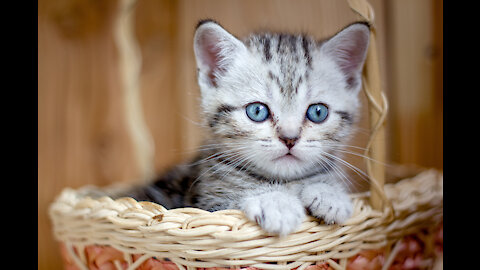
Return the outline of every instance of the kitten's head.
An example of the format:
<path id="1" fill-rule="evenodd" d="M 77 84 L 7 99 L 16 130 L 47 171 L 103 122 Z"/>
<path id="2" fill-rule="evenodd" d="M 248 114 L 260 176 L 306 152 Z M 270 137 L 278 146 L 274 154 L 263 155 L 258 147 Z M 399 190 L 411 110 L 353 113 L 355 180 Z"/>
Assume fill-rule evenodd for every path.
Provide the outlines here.
<path id="1" fill-rule="evenodd" d="M 311 175 L 330 167 L 336 149 L 350 137 L 354 123 L 358 118 L 359 101 L 358 93 L 361 88 L 361 73 L 367 50 L 369 39 L 369 27 L 363 23 L 351 24 L 329 39 L 322 41 L 316 41 L 309 36 L 274 33 L 254 34 L 241 41 L 229 33 L 213 20 L 199 22 L 194 39 L 194 49 L 198 71 L 198 81 L 201 91 L 202 108 L 206 124 L 211 132 L 209 139 L 223 151 L 222 158 L 268 177 L 286 181 Z"/>

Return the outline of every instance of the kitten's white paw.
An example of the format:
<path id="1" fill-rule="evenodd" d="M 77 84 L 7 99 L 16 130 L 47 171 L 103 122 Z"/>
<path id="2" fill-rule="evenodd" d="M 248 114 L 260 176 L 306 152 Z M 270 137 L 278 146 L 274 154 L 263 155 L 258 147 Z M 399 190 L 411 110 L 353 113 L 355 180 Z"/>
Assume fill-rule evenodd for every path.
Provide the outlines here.
<path id="1" fill-rule="evenodd" d="M 345 192 L 336 190 L 330 190 L 327 188 L 314 189 L 316 188 L 305 188 L 300 196 L 305 207 L 314 217 L 324 220 L 326 224 L 342 224 L 351 217 L 353 210 L 352 202 L 348 195 Z"/>
<path id="2" fill-rule="evenodd" d="M 247 198 L 242 204 L 242 209 L 246 214 L 249 219 L 256 222 L 267 232 L 284 236 L 296 230 L 304 220 L 305 216 L 305 209 L 299 199 L 291 195 L 279 191 L 275 191 Z"/>

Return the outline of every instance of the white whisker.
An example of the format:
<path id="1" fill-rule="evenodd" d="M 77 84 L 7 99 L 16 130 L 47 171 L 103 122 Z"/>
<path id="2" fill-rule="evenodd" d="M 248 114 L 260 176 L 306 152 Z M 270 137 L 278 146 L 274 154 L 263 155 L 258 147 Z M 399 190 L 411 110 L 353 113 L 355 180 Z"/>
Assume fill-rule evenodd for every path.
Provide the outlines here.
<path id="1" fill-rule="evenodd" d="M 228 157 L 230 154 L 234 154 L 238 152 L 238 150 L 247 149 L 249 148 L 246 146 L 244 147 L 239 147 L 235 149 L 228 149 L 224 151 L 218 152 L 216 152 L 210 155 L 191 164 L 192 165 L 196 165 L 204 163 L 211 160 L 216 160 L 222 158 Z"/>
<path id="2" fill-rule="evenodd" d="M 343 172 L 339 170 L 340 166 L 339 168 L 335 163 L 328 159 L 321 157 L 321 160 L 329 165 L 335 173 L 335 174 L 339 176 L 339 177 L 345 185 L 351 184 L 350 178 L 349 180 L 348 177 L 343 174 Z"/>
<path id="3" fill-rule="evenodd" d="M 384 166 L 391 166 L 393 165 L 383 162 L 379 161 L 363 154 L 358 153 L 345 150 L 340 149 L 336 149 L 334 150 L 343 153 L 349 154 L 360 157 L 370 160 Z"/>
<path id="4" fill-rule="evenodd" d="M 246 165 L 251 163 L 252 162 L 251 158 L 256 154 L 251 154 L 251 155 L 244 157 L 244 158 L 233 165 L 231 166 L 230 170 L 226 171 L 221 178 L 221 180 L 222 180 L 240 164 L 246 161 L 246 160 L 250 160 L 242 166 L 242 167 L 238 170 L 243 171 L 243 169 Z"/>
<path id="5" fill-rule="evenodd" d="M 336 156 L 326 152 L 322 151 L 324 155 L 328 156 L 338 161 L 349 168 L 362 178 L 365 181 L 369 182 L 369 178 L 367 174 L 355 166 L 344 160 Z"/>

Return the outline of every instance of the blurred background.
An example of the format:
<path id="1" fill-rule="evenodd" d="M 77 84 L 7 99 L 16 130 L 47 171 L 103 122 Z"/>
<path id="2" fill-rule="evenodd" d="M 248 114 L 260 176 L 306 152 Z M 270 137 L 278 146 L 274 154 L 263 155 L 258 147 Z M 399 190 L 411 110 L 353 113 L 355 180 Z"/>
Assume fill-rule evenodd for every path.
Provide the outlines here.
<path id="1" fill-rule="evenodd" d="M 330 36 L 359 17 L 350 10 L 346 1 L 330 0 L 139 0 L 124 13 L 131 17 L 131 38 L 136 43 L 139 54 L 123 55 L 122 48 L 128 49 L 116 35 L 120 16 L 125 10 L 120 8 L 121 0 L 39 0 L 38 5 L 38 269 L 63 269 L 58 246 L 53 237 L 47 208 L 64 187 L 75 188 L 89 184 L 104 186 L 113 183 L 128 183 L 137 182 L 191 156 L 201 141 L 202 132 L 198 125 L 198 90 L 193 49 L 193 35 L 196 24 L 200 19 L 213 18 L 239 38 L 252 31 L 263 30 L 306 32 L 318 38 Z M 374 8 L 383 88 L 389 100 L 390 108 L 386 128 L 387 164 L 412 164 L 443 169 L 443 2 L 439 0 L 369 0 Z M 126 88 L 123 64 L 134 69 L 136 56 L 141 58 L 140 71 L 133 86 Z M 364 116 L 355 144 L 362 146 L 368 137 L 368 119 Z M 362 169 L 362 160 L 353 158 L 351 162 Z"/>

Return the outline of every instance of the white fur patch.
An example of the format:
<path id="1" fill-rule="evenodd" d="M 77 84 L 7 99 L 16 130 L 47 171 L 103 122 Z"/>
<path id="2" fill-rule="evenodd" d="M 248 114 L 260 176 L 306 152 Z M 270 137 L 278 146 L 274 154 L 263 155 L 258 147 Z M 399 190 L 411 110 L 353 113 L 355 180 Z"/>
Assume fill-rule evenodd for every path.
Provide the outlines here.
<path id="1" fill-rule="evenodd" d="M 272 191 L 263 194 L 246 198 L 244 202 L 241 205 L 242 210 L 244 211 L 249 219 L 256 222 L 267 232 L 284 236 L 295 231 L 303 221 L 305 217 L 305 210 L 300 200 L 294 196 L 280 191 Z"/>
<path id="2" fill-rule="evenodd" d="M 324 220 L 326 224 L 334 224 L 332 223 L 342 224 L 350 217 L 353 211 L 353 207 L 350 198 L 346 193 L 332 185 L 324 183 L 316 183 L 304 187 L 301 193 L 300 197 L 304 205 L 314 217 Z"/>

